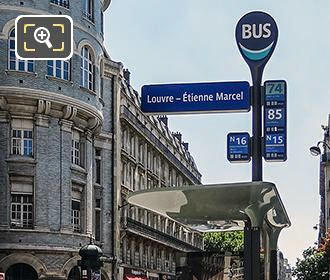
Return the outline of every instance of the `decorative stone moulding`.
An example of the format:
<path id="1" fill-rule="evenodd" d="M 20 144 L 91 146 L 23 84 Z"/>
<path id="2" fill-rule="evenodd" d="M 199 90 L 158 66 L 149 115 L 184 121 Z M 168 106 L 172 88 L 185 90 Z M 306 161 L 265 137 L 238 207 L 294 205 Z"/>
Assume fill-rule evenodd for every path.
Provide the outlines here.
<path id="1" fill-rule="evenodd" d="M 10 114 L 23 115 L 28 115 L 32 116 L 36 114 L 40 115 L 44 115 L 73 122 L 78 127 L 84 130 L 88 129 L 97 134 L 103 123 L 103 116 L 102 112 L 92 105 L 74 98 L 47 91 L 38 90 L 23 88 L 0 86 L 0 111 L 5 111 Z"/>

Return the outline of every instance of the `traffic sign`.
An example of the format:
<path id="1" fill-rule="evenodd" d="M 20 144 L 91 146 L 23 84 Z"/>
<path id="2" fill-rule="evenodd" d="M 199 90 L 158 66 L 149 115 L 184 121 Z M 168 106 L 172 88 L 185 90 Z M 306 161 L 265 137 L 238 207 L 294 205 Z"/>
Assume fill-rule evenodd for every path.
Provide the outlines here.
<path id="1" fill-rule="evenodd" d="M 0 273 L 0 280 L 5 280 L 5 273 Z"/>
<path id="2" fill-rule="evenodd" d="M 273 52 L 277 42 L 278 34 L 278 29 L 275 21 L 269 14 L 262 12 L 258 11 L 254 11 L 247 14 L 242 17 L 237 24 L 236 29 L 236 39 L 238 47 L 243 57 L 249 66 L 251 70 L 257 70 L 262 72 L 263 68 L 271 56 Z"/>
<path id="3" fill-rule="evenodd" d="M 250 87 L 248 81 L 238 81 L 236 82 L 224 82 L 202 83 L 170 84 L 148 85 L 143 85 L 141 93 L 141 108 L 144 113 L 155 114 L 176 114 L 199 113 L 230 112 L 246 112 L 250 110 Z"/>
<path id="4" fill-rule="evenodd" d="M 251 158 L 250 140 L 250 136 L 249 133 L 245 132 L 241 132 L 239 133 L 229 133 L 227 136 L 227 159 L 231 162 L 249 162 Z"/>
<path id="5" fill-rule="evenodd" d="M 266 161 L 285 161 L 287 158 L 287 113 L 286 82 L 282 80 L 278 80 L 276 81 L 266 81 L 264 84 L 264 153 L 264 157 Z"/>

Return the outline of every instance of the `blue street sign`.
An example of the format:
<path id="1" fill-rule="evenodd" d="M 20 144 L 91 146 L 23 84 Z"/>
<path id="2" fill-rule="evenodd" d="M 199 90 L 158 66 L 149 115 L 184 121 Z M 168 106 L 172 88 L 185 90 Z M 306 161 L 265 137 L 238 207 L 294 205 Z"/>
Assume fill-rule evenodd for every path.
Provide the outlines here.
<path id="1" fill-rule="evenodd" d="M 278 29 L 276 23 L 272 17 L 266 13 L 257 11 L 255 11 L 247 14 L 242 17 L 237 24 L 236 29 L 236 41 L 241 54 L 249 66 L 254 77 L 255 78 L 261 74 L 265 65 L 271 56 L 277 43 L 278 35 Z"/>
<path id="2" fill-rule="evenodd" d="M 250 141 L 250 137 L 249 133 L 245 132 L 240 132 L 242 133 L 229 133 L 227 136 L 227 159 L 231 162 L 249 162 L 251 158 Z"/>
<path id="3" fill-rule="evenodd" d="M 145 85 L 142 87 L 141 94 L 141 108 L 144 113 L 155 114 L 183 114 L 200 112 L 198 113 L 229 112 L 246 112 L 250 110 L 250 96 L 249 91 L 250 87 L 248 81 L 240 81 L 236 82 L 225 82 L 203 83 L 175 84 Z"/>
<path id="4" fill-rule="evenodd" d="M 276 81 L 266 81 L 264 84 L 264 157 L 266 161 L 285 161 L 287 158 L 287 117 L 286 86 L 286 82 L 282 80 Z"/>

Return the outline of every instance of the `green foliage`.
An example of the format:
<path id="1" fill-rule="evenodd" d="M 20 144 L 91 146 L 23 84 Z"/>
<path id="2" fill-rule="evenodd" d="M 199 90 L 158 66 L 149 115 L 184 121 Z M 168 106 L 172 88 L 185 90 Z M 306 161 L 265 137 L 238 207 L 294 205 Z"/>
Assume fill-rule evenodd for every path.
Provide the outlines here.
<path id="1" fill-rule="evenodd" d="M 232 232 L 227 232 L 205 233 L 204 236 L 204 240 L 205 250 L 214 252 L 219 251 L 226 252 L 224 251 L 231 252 L 236 252 L 243 251 L 244 247 L 244 232 L 242 231 L 236 231 Z"/>
<path id="2" fill-rule="evenodd" d="M 310 247 L 303 252 L 303 259 L 297 259 L 296 267 L 294 268 L 293 273 L 297 280 L 329 280 L 329 267 L 330 263 L 327 257 L 324 252 L 319 252 L 314 248 Z"/>

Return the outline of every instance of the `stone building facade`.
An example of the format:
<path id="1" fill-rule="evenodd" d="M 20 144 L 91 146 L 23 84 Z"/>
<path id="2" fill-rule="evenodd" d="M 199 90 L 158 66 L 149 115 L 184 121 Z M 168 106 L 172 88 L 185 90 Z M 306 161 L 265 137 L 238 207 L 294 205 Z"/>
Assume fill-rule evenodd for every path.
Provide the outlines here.
<path id="1" fill-rule="evenodd" d="M 112 112 L 113 76 L 119 74 L 120 64 L 110 63 L 116 74 L 105 76 L 103 65 L 108 56 L 103 46 L 103 13 L 109 6 L 111 0 L 0 0 L 0 197 L 0 271 L 6 273 L 6 279 L 79 279 L 79 270 L 77 266 L 78 252 L 82 245 L 88 244 L 91 235 L 101 245 L 105 254 L 109 259 L 113 258 L 114 247 L 113 240 L 113 203 L 112 148 L 111 144 L 112 132 Z M 14 23 L 17 16 L 25 14 L 60 14 L 72 16 L 74 24 L 74 55 L 69 61 L 21 61 L 15 57 L 15 34 Z M 107 263 L 103 271 L 103 279 L 111 279 L 112 270 L 111 263 Z"/>
<path id="2" fill-rule="evenodd" d="M 181 142 L 180 134 L 172 135 L 166 124 L 166 118 L 160 119 L 143 115 L 139 110 L 139 97 L 131 87 L 121 64 L 111 60 L 103 44 L 103 12 L 110 6 L 110 0 L 0 0 L 0 205 L 0 272 L 5 272 L 7 280 L 36 279 L 79 279 L 78 250 L 89 242 L 91 236 L 102 249 L 106 261 L 102 271 L 102 280 L 121 279 L 127 274 L 139 273 L 153 279 L 174 277 L 177 253 L 201 250 L 203 246 L 200 234 L 189 230 L 182 225 L 149 212 L 129 206 L 125 201 L 126 194 L 137 189 L 199 183 L 201 177 L 189 153 L 187 144 Z M 60 14 L 72 16 L 74 24 L 74 55 L 69 61 L 21 61 L 15 57 L 15 34 L 14 23 L 17 16 L 26 14 Z"/>
<path id="3" fill-rule="evenodd" d="M 119 256 L 121 264 L 119 268 L 119 278 L 128 280 L 130 276 L 141 277 L 133 279 L 176 279 L 176 268 L 180 266 L 180 257 L 184 260 L 186 252 L 201 251 L 203 247 L 202 235 L 187 228 L 183 225 L 175 221 L 152 212 L 129 205 L 126 201 L 127 195 L 133 191 L 174 186 L 200 184 L 201 175 L 198 171 L 193 159 L 189 152 L 188 143 L 183 143 L 181 133 L 172 133 L 168 127 L 168 120 L 166 116 L 153 117 L 143 114 L 140 109 L 140 96 L 129 84 L 129 72 L 125 69 L 121 89 L 120 113 L 121 151 L 121 166 L 120 181 L 121 185 L 120 210 L 121 219 L 120 248 Z"/>

